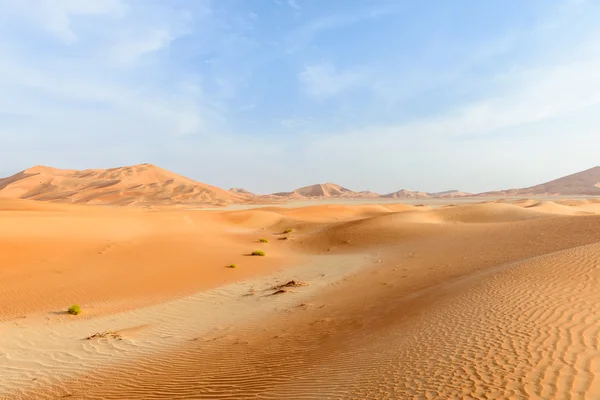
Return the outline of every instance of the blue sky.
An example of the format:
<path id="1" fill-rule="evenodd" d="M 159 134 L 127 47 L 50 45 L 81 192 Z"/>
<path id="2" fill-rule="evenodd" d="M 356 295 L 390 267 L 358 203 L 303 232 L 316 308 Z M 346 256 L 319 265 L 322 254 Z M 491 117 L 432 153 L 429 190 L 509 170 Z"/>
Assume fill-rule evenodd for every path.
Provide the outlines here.
<path id="1" fill-rule="evenodd" d="M 600 3 L 592 0 L 413 1 L 313 0 L 216 0 L 212 1 L 106 0 L 0 0 L 0 144 L 3 150 L 0 176 L 7 176 L 36 164 L 75 169 L 100 168 L 149 162 L 201 181 L 226 188 L 240 186 L 259 193 L 288 190 L 317 182 L 336 182 L 354 190 L 389 192 L 403 188 L 428 191 L 455 189 L 478 191 L 527 186 L 600 164 Z"/>

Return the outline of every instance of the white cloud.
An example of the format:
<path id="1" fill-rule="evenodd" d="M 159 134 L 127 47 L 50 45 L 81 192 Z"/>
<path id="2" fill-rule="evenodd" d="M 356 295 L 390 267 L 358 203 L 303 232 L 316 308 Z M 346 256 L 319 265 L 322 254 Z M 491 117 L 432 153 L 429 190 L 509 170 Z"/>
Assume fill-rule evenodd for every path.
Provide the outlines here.
<path id="1" fill-rule="evenodd" d="M 183 91 L 176 91 L 171 94 L 145 92 L 135 85 L 131 86 L 101 78 L 93 71 L 80 76 L 49 69 L 38 69 L 25 67 L 23 63 L 10 64 L 6 62 L 0 65 L 0 83 L 6 88 L 0 96 L 0 100 L 8 99 L 24 88 L 28 88 L 40 98 L 54 99 L 54 102 L 64 102 L 75 104 L 75 108 L 88 104 L 94 104 L 109 112 L 127 113 L 134 119 L 153 121 L 167 133 L 179 135 L 201 132 L 210 116 L 198 103 L 198 97 L 186 95 Z M 20 108 L 31 116 L 42 116 L 47 107 L 41 110 L 29 104 L 30 99 L 26 98 Z M 68 108 L 63 107 L 52 114 L 61 114 L 67 119 L 71 113 Z"/>
<path id="2" fill-rule="evenodd" d="M 157 57 L 152 64 L 137 65 L 137 60 L 166 48 L 177 38 L 188 33 L 188 15 L 168 7 L 147 9 L 142 3 L 128 3 L 118 0 L 81 1 L 75 0 L 39 0 L 26 2 L 11 2 L 4 12 L 4 18 L 11 18 L 17 21 L 40 22 L 48 36 L 64 39 L 64 44 L 59 43 L 54 51 L 39 51 L 38 46 L 43 46 L 37 39 L 31 40 L 18 29 L 12 30 L 12 36 L 0 38 L 0 84 L 3 89 L 0 93 L 0 112 L 12 115 L 26 115 L 34 121 L 52 118 L 53 124 L 70 126 L 78 109 L 95 110 L 87 113 L 88 118 L 111 119 L 111 113 L 130 119 L 147 130 L 146 122 L 150 121 L 151 130 L 165 134 L 184 135 L 205 132 L 219 122 L 218 108 L 211 103 L 197 82 L 189 83 L 190 77 L 183 74 L 171 75 L 165 58 Z M 89 125 L 99 125 L 100 121 L 89 120 Z M 85 18 L 94 15 L 93 23 Z M 114 131 L 123 129 L 118 125 Z M 37 27 L 28 27 L 29 32 Z"/>
<path id="3" fill-rule="evenodd" d="M 445 113 L 396 125 L 375 127 L 351 132 L 343 132 L 325 139 L 321 143 L 331 146 L 353 146 L 364 147 L 364 142 L 357 140 L 348 140 L 349 136 L 377 138 L 369 142 L 369 146 L 376 146 L 379 151 L 387 148 L 400 138 L 412 138 L 411 141 L 426 143 L 428 139 L 446 139 L 497 134 L 523 126 L 524 134 L 530 133 L 528 126 L 536 123 L 545 122 L 592 107 L 600 109 L 600 67 L 600 54 L 588 53 L 586 56 L 573 61 L 567 61 L 559 65 L 531 67 L 500 74 L 495 78 L 504 86 L 503 93 L 477 101 Z"/>
<path id="4" fill-rule="evenodd" d="M 171 32 L 166 29 L 155 29 L 144 32 L 138 34 L 133 37 L 118 42 L 111 50 L 112 57 L 117 63 L 130 64 L 136 61 L 142 56 L 153 53 L 167 47 L 174 38 Z"/>
<path id="5" fill-rule="evenodd" d="M 297 2 L 295 1 L 297 0 L 288 0 L 288 5 L 294 9 L 297 10 L 301 10 L 301 8 Z"/>
<path id="6" fill-rule="evenodd" d="M 307 66 L 299 73 L 299 79 L 305 90 L 308 94 L 317 98 L 325 98 L 337 95 L 344 91 L 354 88 L 362 84 L 363 80 L 360 74 L 350 71 L 338 71 L 336 67 L 329 63 L 325 63 L 315 65 Z"/>
<path id="7" fill-rule="evenodd" d="M 364 20 L 374 19 L 394 14 L 399 12 L 401 8 L 397 6 L 389 7 L 370 7 L 369 9 L 359 13 L 351 14 L 338 13 L 324 17 L 313 19 L 293 32 L 288 39 L 289 45 L 286 51 L 288 53 L 293 53 L 308 45 L 323 32 L 343 27 L 357 23 Z"/>
<path id="8" fill-rule="evenodd" d="M 68 0 L 9 0 L 3 3 L 3 13 L 8 16 L 12 14 L 23 18 L 33 27 L 39 27 L 67 43 L 72 43 L 78 40 L 78 36 L 72 25 L 73 18 L 84 16 L 104 16 L 119 17 L 125 12 L 127 8 L 121 0 L 98 0 L 90 1 Z"/>

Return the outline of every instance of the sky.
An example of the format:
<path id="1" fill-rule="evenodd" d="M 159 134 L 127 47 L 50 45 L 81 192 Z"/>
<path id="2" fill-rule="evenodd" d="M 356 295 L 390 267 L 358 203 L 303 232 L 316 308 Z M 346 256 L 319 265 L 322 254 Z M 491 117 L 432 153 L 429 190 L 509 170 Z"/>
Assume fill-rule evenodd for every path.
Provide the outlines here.
<path id="1" fill-rule="evenodd" d="M 8 176 L 37 164 L 69 169 L 106 168 L 147 162 L 206 183 L 226 188 L 241 187 L 257 193 L 284 191 L 315 183 L 333 182 L 353 190 L 368 190 L 385 193 L 403 189 L 429 191 L 456 189 L 473 192 L 529 186 L 600 164 L 600 2 L 593 0 L 463 0 L 459 1 L 345 0 L 0 0 L 0 176 Z"/>

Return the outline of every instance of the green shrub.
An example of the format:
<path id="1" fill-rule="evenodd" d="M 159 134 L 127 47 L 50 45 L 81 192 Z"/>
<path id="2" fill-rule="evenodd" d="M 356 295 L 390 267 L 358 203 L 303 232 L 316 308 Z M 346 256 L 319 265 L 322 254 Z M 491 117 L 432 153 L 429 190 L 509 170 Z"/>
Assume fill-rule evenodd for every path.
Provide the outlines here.
<path id="1" fill-rule="evenodd" d="M 232 264 L 227 267 L 229 268 L 236 268 L 237 267 L 236 264 Z"/>
<path id="2" fill-rule="evenodd" d="M 259 241 L 261 243 L 267 243 L 269 242 L 268 239 L 264 238 L 260 238 Z"/>
<path id="3" fill-rule="evenodd" d="M 288 228 L 283 231 L 284 234 L 288 234 L 292 232 L 293 230 L 290 228 Z"/>
<path id="4" fill-rule="evenodd" d="M 265 256 L 265 252 L 264 251 L 256 250 L 251 253 L 252 256 Z"/>
<path id="5" fill-rule="evenodd" d="M 67 309 L 69 310 L 67 310 L 69 314 L 76 315 L 80 314 L 82 311 L 80 306 L 76 304 L 73 304 L 72 306 Z"/>

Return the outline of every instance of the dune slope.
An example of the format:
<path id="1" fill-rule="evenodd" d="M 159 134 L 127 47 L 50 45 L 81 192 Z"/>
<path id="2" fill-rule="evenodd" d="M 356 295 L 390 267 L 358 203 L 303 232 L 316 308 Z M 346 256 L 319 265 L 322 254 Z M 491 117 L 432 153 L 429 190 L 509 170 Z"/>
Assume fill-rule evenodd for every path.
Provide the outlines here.
<path id="1" fill-rule="evenodd" d="M 596 196 L 600 195 L 600 165 L 592 168 L 537 185 L 525 188 L 481 193 L 480 195 L 485 196 L 489 195 L 498 196 L 541 196 L 546 195 L 581 196 Z"/>

